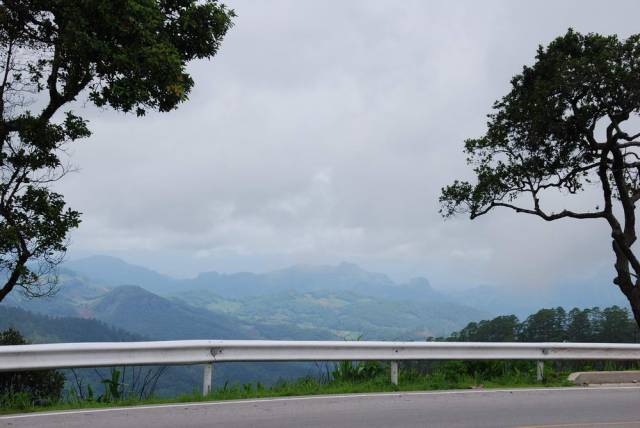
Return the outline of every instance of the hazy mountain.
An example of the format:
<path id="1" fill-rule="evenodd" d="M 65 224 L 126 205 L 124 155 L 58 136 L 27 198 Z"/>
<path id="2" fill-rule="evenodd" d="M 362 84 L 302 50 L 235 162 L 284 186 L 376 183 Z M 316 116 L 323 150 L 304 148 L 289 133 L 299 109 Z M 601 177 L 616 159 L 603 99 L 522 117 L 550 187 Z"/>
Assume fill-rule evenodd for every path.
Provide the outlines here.
<path id="1" fill-rule="evenodd" d="M 145 280 L 163 275 L 107 257 L 97 257 L 73 262 L 75 267 L 82 265 L 82 275 L 71 270 L 71 264 L 67 264 L 61 279 L 59 294 L 51 298 L 25 299 L 15 293 L 7 303 L 40 313 L 98 319 L 131 332 L 158 339 L 221 338 L 249 339 L 254 338 L 314 340 L 357 337 L 362 335 L 369 339 L 423 339 L 429 336 L 446 334 L 468 323 L 492 315 L 469 306 L 457 304 L 431 288 L 427 280 L 418 278 L 404 284 L 397 284 L 385 275 L 368 272 L 353 264 L 343 263 L 336 266 L 297 266 L 264 274 L 230 274 L 208 273 L 191 280 L 163 279 L 165 285 L 173 281 L 173 292 L 161 296 L 136 285 L 111 287 L 103 285 L 106 281 L 98 276 L 108 265 L 115 270 L 119 266 Z M 111 272 L 110 277 L 129 282 L 124 274 Z"/>
<path id="2" fill-rule="evenodd" d="M 514 314 L 522 317 L 534 312 L 541 308 L 562 307 L 569 309 L 576 307 L 585 308 L 597 306 L 606 307 L 617 305 L 623 307 L 627 307 L 628 303 L 618 288 L 610 280 L 594 278 L 583 282 L 568 282 L 560 286 L 542 288 L 501 287 L 481 286 L 462 291 L 447 293 L 450 299 L 461 304 L 468 304 L 482 311 L 498 315 L 503 314 Z"/>
<path id="3" fill-rule="evenodd" d="M 352 339 L 362 336 L 366 339 L 396 339 L 419 340 L 431 336 L 441 335 L 462 327 L 471 321 L 480 319 L 490 315 L 470 307 L 443 301 L 385 299 L 361 294 L 350 291 L 328 291 L 324 290 L 301 292 L 289 290 L 274 294 L 233 299 L 223 298 L 208 290 L 193 290 L 177 294 L 177 297 L 192 305 L 202 307 L 214 311 L 223 311 L 251 324 L 260 324 L 283 323 L 302 328 L 314 327 L 328 330 L 339 336 Z"/>
<path id="4" fill-rule="evenodd" d="M 428 281 L 423 278 L 417 278 L 406 284 L 397 284 L 384 274 L 374 273 L 366 271 L 354 264 L 345 263 L 334 266 L 318 266 L 300 265 L 263 274 L 244 273 L 222 274 L 215 272 L 202 273 L 193 279 L 183 281 L 179 290 L 209 290 L 221 296 L 231 298 L 241 298 L 277 294 L 287 291 L 305 292 L 312 291 L 348 291 L 378 298 L 446 300 L 445 296 L 432 289 Z"/>
<path id="5" fill-rule="evenodd" d="M 111 256 L 94 256 L 65 263 L 65 267 L 89 278 L 97 283 L 110 286 L 137 285 L 149 291 L 160 294 L 171 294 L 188 290 L 208 290 L 220 296 L 228 298 L 242 298 L 252 296 L 260 296 L 290 291 L 302 292 L 323 290 L 330 291 L 350 291 L 369 296 L 397 299 L 414 299 L 447 300 L 446 296 L 434 290 L 425 278 L 416 278 L 405 284 L 397 284 L 384 274 L 369 272 L 352 263 L 343 263 L 333 266 L 299 265 L 262 274 L 244 272 L 227 274 L 216 272 L 204 272 L 191 279 L 174 279 L 146 268 L 130 264 Z"/>
<path id="6" fill-rule="evenodd" d="M 238 323 L 237 319 L 221 314 L 193 307 L 180 302 L 168 300 L 136 286 L 123 286 L 115 288 L 82 308 L 84 314 L 135 333 L 142 334 L 155 339 L 177 340 L 182 339 L 256 339 L 260 336 L 248 326 Z"/>
<path id="7" fill-rule="evenodd" d="M 109 256 L 99 255 L 86 258 L 64 262 L 64 267 L 79 274 L 83 275 L 103 285 L 109 286 L 132 285 L 136 285 L 153 292 L 160 293 L 169 291 L 173 289 L 177 286 L 177 280 L 149 269 L 128 263 L 118 258 Z"/>
<path id="8" fill-rule="evenodd" d="M 13 328 L 21 332 L 30 342 L 35 343 L 75 342 L 96 341 L 112 342 L 129 341 L 138 341 L 145 340 L 143 336 L 133 334 L 121 329 L 114 328 L 101 321 L 76 317 L 56 317 L 33 313 L 20 308 L 7 306 L 0 306 L 0 330 L 5 330 L 9 328 Z"/>
<path id="9" fill-rule="evenodd" d="M 410 303 L 421 309 L 421 330 L 446 334 L 448 328 L 458 328 L 460 323 L 478 316 L 508 314 L 523 316 L 540 308 L 562 306 L 566 308 L 616 305 L 627 306 L 624 298 L 607 275 L 572 282 L 568 281 L 549 287 L 528 288 L 483 286 L 449 292 L 434 290 L 425 278 L 416 278 L 404 284 L 396 283 L 384 274 L 369 272 L 352 263 L 343 263 L 333 266 L 300 265 L 261 274 L 244 272 L 227 274 L 216 272 L 205 272 L 191 279 L 174 279 L 145 268 L 129 264 L 116 258 L 105 256 L 97 256 L 66 263 L 67 267 L 81 273 L 93 284 L 94 289 L 110 285 L 133 284 L 165 296 L 177 296 L 193 305 L 243 317 L 248 322 L 279 319 L 291 325 L 308 325 L 310 316 L 302 311 L 293 310 L 292 305 L 302 300 L 296 294 L 319 293 L 329 300 L 333 299 L 332 295 L 346 293 L 342 298 L 354 303 L 358 298 L 348 297 L 349 293 L 374 300 L 369 305 L 380 304 L 380 308 L 391 308 L 401 301 Z M 362 321 L 360 331 L 398 332 L 390 323 L 369 324 Z M 351 303 L 345 307 L 346 319 L 357 319 L 365 309 Z M 324 313 L 318 314 L 316 324 L 323 326 L 325 317 L 333 316 L 326 307 Z M 291 309 L 270 315 L 266 309 L 283 305 Z M 63 315 L 68 307 L 63 302 L 57 310 Z M 194 298 L 196 292 L 204 292 L 201 302 Z M 351 322 L 350 328 L 331 329 L 335 331 L 350 331 L 355 324 Z M 451 311 L 449 318 L 445 317 L 440 307 Z M 408 323 L 408 329 L 416 327 L 416 323 Z"/>
<path id="10" fill-rule="evenodd" d="M 45 315 L 68 316 L 96 319 L 137 334 L 153 339 L 287 339 L 305 339 L 314 340 L 338 338 L 327 329 L 309 327 L 298 327 L 294 324 L 281 322 L 274 320 L 268 323 L 247 322 L 222 311 L 214 311 L 190 305 L 181 300 L 162 297 L 137 286 L 124 286 L 109 288 L 96 287 L 82 277 L 69 274 L 60 277 L 61 281 L 58 293 L 51 297 L 29 299 L 15 293 L 1 305 L 14 306 Z"/>
<path id="11" fill-rule="evenodd" d="M 53 295 L 34 298 L 30 298 L 26 297 L 18 290 L 11 293 L 2 301 L 1 305 L 21 307 L 33 312 L 54 316 L 70 316 L 87 317 L 80 306 L 85 303 L 107 293 L 110 289 L 103 285 L 96 284 L 96 282 L 73 271 L 66 269 L 61 269 L 59 276 L 59 283 Z"/>

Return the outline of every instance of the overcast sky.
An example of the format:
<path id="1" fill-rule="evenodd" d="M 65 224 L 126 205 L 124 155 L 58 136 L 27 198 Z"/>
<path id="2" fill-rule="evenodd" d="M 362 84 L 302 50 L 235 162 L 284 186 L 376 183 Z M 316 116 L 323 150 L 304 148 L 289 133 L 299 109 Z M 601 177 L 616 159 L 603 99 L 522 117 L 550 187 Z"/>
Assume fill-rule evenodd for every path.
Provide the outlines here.
<path id="1" fill-rule="evenodd" d="M 335 263 L 346 260 L 400 279 L 424 275 L 437 287 L 466 287 L 482 284 L 542 286 L 569 280 L 582 280 L 598 275 L 610 276 L 612 260 L 607 228 L 596 222 L 557 222 L 553 224 L 502 210 L 472 222 L 465 218 L 444 221 L 439 215 L 437 198 L 442 185 L 470 175 L 461 150 L 464 138 L 481 136 L 492 102 L 507 92 L 510 78 L 533 60 L 538 43 L 545 44 L 571 27 L 582 32 L 616 33 L 622 38 L 639 31 L 640 1 L 625 1 L 321 1 L 227 1 L 239 16 L 214 60 L 190 65 L 196 84 L 189 102 L 169 114 L 152 114 L 142 119 L 106 111 L 84 110 L 95 135 L 75 145 L 72 161 L 81 169 L 60 184 L 71 206 L 83 212 L 83 224 L 72 236 L 70 258 L 93 254 L 112 254 L 172 275 L 189 276 L 201 271 L 263 271 L 300 263 Z"/>

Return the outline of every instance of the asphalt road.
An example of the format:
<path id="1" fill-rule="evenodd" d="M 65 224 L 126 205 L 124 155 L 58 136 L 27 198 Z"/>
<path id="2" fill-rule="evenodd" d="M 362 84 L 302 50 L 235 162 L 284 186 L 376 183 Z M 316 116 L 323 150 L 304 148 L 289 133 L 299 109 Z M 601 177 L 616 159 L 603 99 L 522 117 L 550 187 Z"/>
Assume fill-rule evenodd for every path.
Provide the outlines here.
<path id="1" fill-rule="evenodd" d="M 507 390 L 478 390 L 458 391 L 302 397 L 151 406 L 18 415 L 0 417 L 0 427 L 104 428 L 108 427 L 161 428 L 247 427 L 266 428 L 307 427 L 317 428 L 324 427 L 449 427 L 486 427 L 567 428 L 576 427 L 597 428 L 640 428 L 640 387 L 599 387 Z"/>

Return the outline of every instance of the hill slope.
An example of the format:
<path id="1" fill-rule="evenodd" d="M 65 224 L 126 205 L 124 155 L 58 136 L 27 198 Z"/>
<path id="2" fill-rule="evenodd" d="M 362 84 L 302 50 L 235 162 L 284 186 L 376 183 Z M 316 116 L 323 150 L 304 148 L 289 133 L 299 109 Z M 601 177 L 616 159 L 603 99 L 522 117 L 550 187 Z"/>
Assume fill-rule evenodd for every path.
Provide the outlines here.
<path id="1" fill-rule="evenodd" d="M 147 290 L 172 290 L 159 293 L 164 297 L 172 297 L 171 302 L 126 287 L 100 297 L 100 303 L 88 302 L 83 307 L 86 314 L 134 331 L 148 332 L 165 337 L 175 334 L 192 337 L 216 331 L 225 338 L 232 332 L 239 338 L 266 336 L 272 338 L 318 339 L 335 336 L 348 337 L 364 336 L 373 339 L 391 339 L 395 338 L 420 339 L 429 336 L 446 334 L 453 330 L 461 328 L 468 322 L 486 317 L 491 314 L 455 302 L 432 288 L 425 278 L 417 278 L 404 284 L 398 284 L 385 275 L 366 271 L 354 264 L 344 263 L 334 266 L 313 266 L 301 265 L 262 274 L 248 273 L 223 274 L 215 272 L 203 273 L 192 279 L 182 280 L 172 279 L 144 268 L 136 267 L 109 257 L 96 257 L 77 261 L 66 265 L 79 270 L 98 284 L 119 282 L 138 285 Z M 219 329 L 214 331 L 207 323 L 213 316 Z M 100 276 L 103 272 L 119 268 L 125 269 L 122 273 L 109 272 L 104 278 Z M 139 315 L 131 306 L 133 301 L 144 310 Z M 164 319 L 170 312 L 175 321 L 171 326 Z M 110 305 L 122 312 L 111 314 Z M 188 327 L 193 325 L 202 326 L 204 330 L 193 328 L 189 331 Z M 197 311 L 193 307 L 207 310 L 209 314 Z M 139 318 L 146 313 L 145 321 Z M 133 272 L 128 278 L 126 272 Z"/>
<path id="2" fill-rule="evenodd" d="M 5 330 L 9 328 L 13 328 L 19 331 L 33 343 L 83 342 L 90 341 L 112 342 L 131 341 L 138 341 L 145 340 L 143 336 L 133 334 L 124 330 L 111 327 L 105 323 L 94 319 L 87 319 L 75 317 L 56 317 L 33 313 L 20 308 L 5 306 L 0 306 L 0 330 Z"/>

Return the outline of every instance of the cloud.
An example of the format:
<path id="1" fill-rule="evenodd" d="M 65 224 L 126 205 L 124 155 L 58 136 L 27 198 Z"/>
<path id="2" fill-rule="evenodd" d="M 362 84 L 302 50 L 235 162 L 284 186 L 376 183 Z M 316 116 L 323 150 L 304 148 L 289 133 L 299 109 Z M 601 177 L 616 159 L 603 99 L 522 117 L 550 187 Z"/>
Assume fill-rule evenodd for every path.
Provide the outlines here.
<path id="1" fill-rule="evenodd" d="M 94 252 L 116 253 L 168 273 L 187 275 L 200 270 L 262 270 L 299 262 L 328 263 L 349 260 L 402 277 L 421 274 L 442 286 L 466 286 L 484 283 L 540 285 L 606 268 L 610 259 L 607 229 L 594 223 L 565 222 L 552 225 L 504 211 L 473 222 L 460 218 L 444 222 L 438 213 L 439 188 L 457 178 L 470 176 L 461 150 L 463 139 L 483 134 L 491 103 L 506 92 L 511 77 L 532 60 L 537 46 L 565 32 L 569 25 L 583 32 L 617 33 L 624 37 L 636 31 L 640 3 L 621 0 L 612 15 L 609 5 L 597 1 L 533 2 L 491 1 L 487 2 L 359 1 L 349 2 L 227 1 L 238 13 L 237 22 L 214 61 L 193 63 L 191 69 L 197 84 L 189 102 L 171 114 L 152 114 L 142 119 L 97 109 L 86 109 L 95 136 L 76 145 L 72 159 L 82 170 L 60 184 L 71 205 L 83 212 L 83 225 L 73 236 L 72 255 Z"/>

